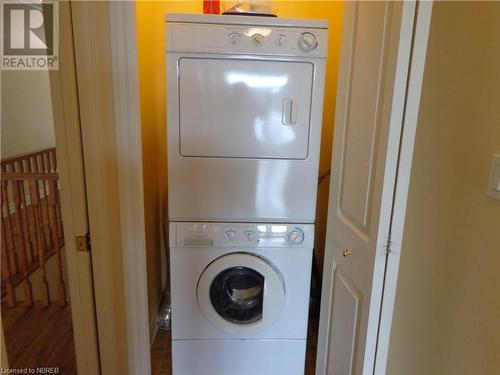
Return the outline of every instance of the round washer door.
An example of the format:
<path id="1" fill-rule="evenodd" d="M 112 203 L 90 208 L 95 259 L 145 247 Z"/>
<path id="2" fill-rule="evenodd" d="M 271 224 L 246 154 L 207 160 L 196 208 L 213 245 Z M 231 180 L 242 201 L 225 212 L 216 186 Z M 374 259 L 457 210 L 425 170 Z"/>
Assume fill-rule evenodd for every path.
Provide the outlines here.
<path id="1" fill-rule="evenodd" d="M 197 287 L 197 298 L 199 307 L 205 317 L 214 327 L 238 336 L 254 335 L 259 333 L 276 321 L 282 312 L 285 300 L 285 287 L 280 273 L 269 261 L 259 256 L 248 253 L 232 253 L 218 258 L 208 265 L 201 275 Z"/>

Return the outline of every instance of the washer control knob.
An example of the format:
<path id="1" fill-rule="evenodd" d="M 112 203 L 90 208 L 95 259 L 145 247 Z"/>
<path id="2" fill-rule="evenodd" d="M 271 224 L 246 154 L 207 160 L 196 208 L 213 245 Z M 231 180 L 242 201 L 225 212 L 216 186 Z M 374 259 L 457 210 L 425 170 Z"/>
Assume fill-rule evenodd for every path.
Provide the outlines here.
<path id="1" fill-rule="evenodd" d="M 236 238 L 236 232 L 234 231 L 235 230 L 229 229 L 225 231 L 225 235 L 226 239 L 231 240 L 229 241 L 234 241 Z"/>
<path id="2" fill-rule="evenodd" d="M 244 232 L 245 239 L 248 241 L 253 241 L 255 239 L 255 235 L 254 231 L 250 230 L 248 230 Z"/>
<path id="3" fill-rule="evenodd" d="M 261 34 L 257 33 L 252 35 L 252 38 L 255 45 L 259 45 L 259 46 L 263 44 L 264 40 L 264 36 Z"/>
<path id="4" fill-rule="evenodd" d="M 303 51 L 308 52 L 312 51 L 317 48 L 318 44 L 318 41 L 316 37 L 313 33 L 309 32 L 304 32 L 299 36 L 298 43 L 298 47 Z"/>
<path id="5" fill-rule="evenodd" d="M 280 34 L 277 39 L 276 42 L 278 45 L 279 46 L 284 46 L 286 43 L 286 35 L 282 34 Z"/>
<path id="6" fill-rule="evenodd" d="M 229 42 L 234 45 L 239 44 L 241 36 L 240 34 L 236 32 L 233 32 L 228 35 Z"/>
<path id="7" fill-rule="evenodd" d="M 289 232 L 288 237 L 288 241 L 291 243 L 296 245 L 300 245 L 304 240 L 304 233 L 301 229 L 297 228 L 296 228 Z"/>

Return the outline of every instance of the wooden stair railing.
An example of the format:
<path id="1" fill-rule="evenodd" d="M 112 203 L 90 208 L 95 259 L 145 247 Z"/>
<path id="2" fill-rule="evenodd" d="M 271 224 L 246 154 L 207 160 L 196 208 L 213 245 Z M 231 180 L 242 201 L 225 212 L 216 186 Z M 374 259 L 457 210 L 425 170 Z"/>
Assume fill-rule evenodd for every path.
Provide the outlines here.
<path id="1" fill-rule="evenodd" d="M 0 169 L 1 175 L 1 262 L 2 300 L 5 296 L 6 306 L 18 306 L 15 288 L 22 283 L 24 292 L 23 305 L 28 307 L 33 305 L 33 287 L 29 276 L 40 268 L 41 301 L 43 306 L 49 306 L 51 302 L 46 263 L 49 258 L 55 255 L 57 264 L 58 296 L 58 305 L 66 306 L 66 296 L 63 269 L 62 251 L 64 243 L 60 209 L 59 189 L 55 148 L 2 160 Z"/>

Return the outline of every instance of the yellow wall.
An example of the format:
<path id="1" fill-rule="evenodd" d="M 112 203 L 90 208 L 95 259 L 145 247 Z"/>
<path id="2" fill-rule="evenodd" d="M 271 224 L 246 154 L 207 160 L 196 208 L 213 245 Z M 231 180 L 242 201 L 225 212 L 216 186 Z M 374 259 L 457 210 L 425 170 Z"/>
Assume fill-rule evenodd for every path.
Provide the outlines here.
<path id="1" fill-rule="evenodd" d="M 388 374 L 500 374 L 500 202 L 485 196 L 492 154 L 500 151 L 500 2 L 485 3 L 435 2 L 434 4 L 416 139 L 403 245 L 388 361 Z"/>
<path id="2" fill-rule="evenodd" d="M 202 0 L 198 1 L 136 1 L 138 37 L 143 155 L 146 227 L 146 240 L 148 264 L 148 297 L 151 320 L 155 316 L 162 285 L 162 274 L 160 266 L 162 259 L 161 218 L 166 207 L 167 172 L 166 163 L 166 136 L 165 131 L 166 113 L 164 27 L 164 14 L 168 12 L 202 13 Z M 327 75 L 321 149 L 320 175 L 330 168 L 337 73 L 343 3 L 332 1 L 271 1 L 274 11 L 281 17 L 329 19 L 330 23 L 329 36 L 329 56 L 327 66 Z M 327 177 L 319 188 L 318 203 L 316 245 L 318 258 L 322 264 L 328 198 L 328 188 L 329 180 Z"/>
<path id="3" fill-rule="evenodd" d="M 145 214 L 147 265 L 148 281 L 148 303 L 150 322 L 153 324 L 159 306 L 162 290 L 166 282 L 165 264 L 166 246 L 162 239 L 163 225 L 162 215 L 166 214 L 167 186 L 166 123 L 165 50 L 164 33 L 165 25 L 164 16 L 166 12 L 181 12 L 198 13 L 202 11 L 201 2 L 174 1 L 170 2 L 148 1 L 137 1 L 136 6 L 136 15 L 138 46 L 142 136 Z"/>

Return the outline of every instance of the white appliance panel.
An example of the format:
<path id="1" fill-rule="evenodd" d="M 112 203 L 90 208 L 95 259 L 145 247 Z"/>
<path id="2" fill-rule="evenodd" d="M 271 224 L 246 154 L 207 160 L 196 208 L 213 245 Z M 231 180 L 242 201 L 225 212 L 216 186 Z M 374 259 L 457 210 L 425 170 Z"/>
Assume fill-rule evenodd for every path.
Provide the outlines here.
<path id="1" fill-rule="evenodd" d="M 197 52 L 225 54 L 288 56 L 326 57 L 328 50 L 328 32 L 325 28 L 295 27 L 261 25 L 261 26 L 245 24 L 209 24 L 186 22 L 171 22 L 167 22 L 167 30 L 166 47 L 169 52 Z M 310 37 L 312 33 L 318 45 L 312 50 L 304 50 L 300 48 L 301 40 L 306 34 Z M 255 43 L 254 34 L 261 34 L 260 43 Z M 227 16 L 223 16 L 224 21 L 228 20 Z M 272 21 L 284 20 L 277 18 Z M 249 21 L 247 16 L 244 21 Z M 249 17 L 254 21 L 255 17 Z"/>
<path id="2" fill-rule="evenodd" d="M 306 340 L 174 340 L 172 344 L 173 366 L 173 373 L 177 375 L 233 375 L 237 374 L 242 375 L 298 375 L 304 373 Z"/>
<path id="3" fill-rule="evenodd" d="M 325 60 L 321 59 L 305 60 L 314 64 L 314 80 L 312 90 L 308 155 L 306 159 L 266 159 L 244 158 L 202 157 L 184 157 L 180 153 L 179 111 L 179 87 L 177 79 L 177 61 L 187 54 L 172 53 L 167 55 L 167 65 L 168 77 L 167 81 L 168 162 L 168 178 L 169 182 L 168 197 L 169 221 L 193 221 L 264 222 L 293 222 L 312 223 L 315 219 L 315 213 L 322 114 L 322 97 L 324 86 Z M 189 54 L 190 57 L 207 57 L 201 54 Z M 214 54 L 208 57 L 218 57 Z"/>
<path id="4" fill-rule="evenodd" d="M 196 58 L 180 58 L 178 64 L 180 123 L 180 155 L 185 156 L 270 159 L 274 158 L 293 159 L 305 159 L 308 155 L 311 97 L 314 69 L 312 62 L 298 62 L 270 60 Z"/>
<path id="5" fill-rule="evenodd" d="M 325 73 L 328 38 L 327 23 L 323 21 L 283 19 L 279 18 L 188 15 L 168 15 L 166 19 L 167 83 L 168 215 L 169 221 L 199 221 L 312 223 L 315 219 L 315 213 Z"/>
<path id="6" fill-rule="evenodd" d="M 197 286 L 201 275 L 206 267 L 214 260 L 233 251 L 238 253 L 242 249 L 186 248 L 170 248 L 172 320 L 172 340 L 207 339 L 226 339 L 235 338 L 235 336 L 210 324 L 204 316 L 199 307 L 197 299 Z M 312 249 L 296 248 L 259 248 L 249 251 L 249 253 L 262 256 L 271 262 L 280 271 L 285 287 L 285 302 L 280 316 L 273 324 L 262 331 L 248 330 L 248 334 L 239 333 L 237 337 L 251 339 L 263 338 L 268 339 L 306 339 L 307 335 L 308 308 L 312 255 Z M 272 295 L 268 298 L 272 302 Z"/>

